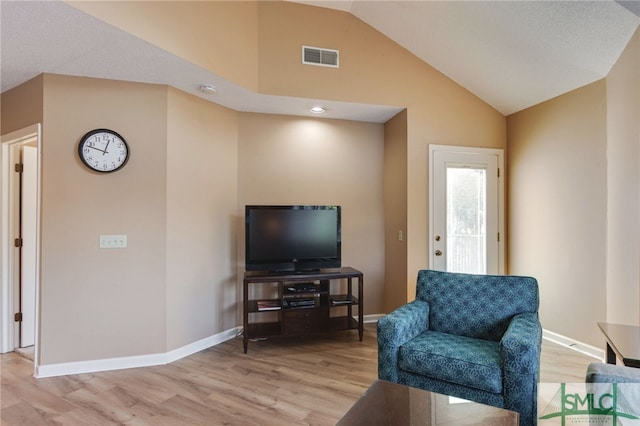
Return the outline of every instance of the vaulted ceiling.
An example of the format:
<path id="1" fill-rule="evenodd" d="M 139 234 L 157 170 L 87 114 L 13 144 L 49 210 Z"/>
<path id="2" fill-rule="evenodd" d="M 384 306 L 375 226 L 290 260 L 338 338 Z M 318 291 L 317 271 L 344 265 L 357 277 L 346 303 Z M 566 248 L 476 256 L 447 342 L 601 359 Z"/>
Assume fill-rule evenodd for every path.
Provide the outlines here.
<path id="1" fill-rule="evenodd" d="M 605 77 L 640 24 L 640 5 L 636 1 L 300 1 L 298 2 L 345 11 L 374 27 L 506 115 L 513 113 Z M 314 100 L 256 94 L 115 28 L 60 1 L 2 1 L 0 5 L 0 76 L 2 93 L 44 72 L 165 84 L 213 100 L 198 90 L 199 83 L 214 81 L 218 90 L 213 101 L 236 110 L 305 116 Z M 382 122 L 399 112 L 395 107 L 322 101 L 331 112 L 327 117 Z"/>
<path id="2" fill-rule="evenodd" d="M 640 1 L 358 1 L 351 1 L 296 1 L 301 3 L 347 11 L 389 37 L 506 115 L 510 114 L 606 77 L 640 23 Z"/>

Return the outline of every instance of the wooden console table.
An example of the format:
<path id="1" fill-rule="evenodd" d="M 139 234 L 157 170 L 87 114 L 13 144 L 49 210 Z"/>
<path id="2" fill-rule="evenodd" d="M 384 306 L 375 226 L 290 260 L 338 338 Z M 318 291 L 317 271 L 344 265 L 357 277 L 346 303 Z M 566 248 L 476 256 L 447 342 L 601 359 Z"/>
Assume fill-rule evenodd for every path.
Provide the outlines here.
<path id="1" fill-rule="evenodd" d="M 616 364 L 616 356 L 620 358 L 624 365 L 632 367 L 640 368 L 640 326 L 616 324 L 603 322 L 598 322 L 599 327 L 606 339 L 606 361 L 610 364 Z"/>
<path id="2" fill-rule="evenodd" d="M 243 283 L 243 337 L 244 353 L 247 353 L 249 339 L 283 336 L 298 336 L 318 332 L 322 332 L 358 329 L 360 342 L 363 338 L 363 273 L 351 267 L 325 269 L 314 272 L 296 273 L 292 272 L 282 273 L 245 272 Z M 346 292 L 332 293 L 331 280 L 346 280 Z M 357 296 L 354 292 L 353 279 L 357 279 Z M 353 314 L 354 306 L 357 310 L 357 320 Z M 261 316 L 269 319 L 263 321 Z"/>

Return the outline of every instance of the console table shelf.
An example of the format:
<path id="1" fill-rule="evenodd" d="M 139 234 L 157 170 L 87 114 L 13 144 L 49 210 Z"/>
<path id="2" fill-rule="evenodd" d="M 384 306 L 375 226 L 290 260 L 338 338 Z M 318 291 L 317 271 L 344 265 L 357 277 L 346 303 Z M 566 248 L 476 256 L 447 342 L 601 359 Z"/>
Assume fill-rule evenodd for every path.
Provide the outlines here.
<path id="1" fill-rule="evenodd" d="M 334 332 L 358 328 L 360 342 L 363 338 L 363 273 L 350 267 L 328 269 L 307 273 L 283 273 L 245 272 L 243 283 L 244 298 L 243 309 L 244 316 L 243 345 L 246 354 L 250 339 L 280 336 L 297 336 L 320 332 Z M 346 280 L 346 292 L 332 293 L 331 280 Z M 254 298 L 252 290 L 269 293 Z M 357 294 L 354 293 L 353 279 L 357 279 Z M 354 316 L 353 309 L 357 309 L 357 320 Z"/>

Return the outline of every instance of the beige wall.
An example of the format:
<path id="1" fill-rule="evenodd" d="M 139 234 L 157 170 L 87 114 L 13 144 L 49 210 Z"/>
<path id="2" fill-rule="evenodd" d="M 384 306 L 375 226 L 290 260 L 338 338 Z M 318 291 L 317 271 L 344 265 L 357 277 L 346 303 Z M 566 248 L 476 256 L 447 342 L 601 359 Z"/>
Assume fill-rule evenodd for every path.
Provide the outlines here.
<path id="1" fill-rule="evenodd" d="M 395 225 L 405 230 L 407 255 L 402 265 L 395 265 L 394 271 L 405 270 L 399 275 L 387 275 L 387 286 L 400 292 L 406 301 L 414 299 L 417 271 L 428 266 L 428 144 L 436 144 L 499 148 L 506 148 L 506 121 L 504 116 L 457 84 L 380 33 L 348 13 L 285 2 L 259 2 L 259 91 L 266 93 L 407 107 L 405 141 L 394 138 L 394 144 L 404 143 L 405 160 L 387 166 L 386 172 L 395 175 L 406 175 L 406 219 Z M 303 44 L 340 50 L 340 69 L 301 65 L 300 49 Z M 386 241 L 388 252 L 396 249 L 398 238 Z M 406 279 L 406 285 L 398 285 L 398 280 Z"/>
<path id="2" fill-rule="evenodd" d="M 383 125 L 342 120 L 326 120 L 274 115 L 243 113 L 240 118 L 239 137 L 238 196 L 239 207 L 243 209 L 245 204 L 325 204 L 342 206 L 342 264 L 361 270 L 365 278 L 364 314 L 376 314 L 382 312 L 383 306 L 382 298 L 384 282 L 384 219 L 382 195 L 384 136 Z M 239 244 L 239 262 L 244 263 L 244 244 Z M 245 235 L 241 222 L 239 235 Z"/>
<path id="3" fill-rule="evenodd" d="M 0 98 L 0 113 L 2 118 L 0 130 L 3 135 L 25 128 L 36 123 L 42 123 L 43 117 L 43 76 L 41 75 L 17 87 L 2 94 Z"/>
<path id="4" fill-rule="evenodd" d="M 413 297 L 416 272 L 428 264 L 428 147 L 429 143 L 506 148 L 508 138 L 509 272 L 537 276 L 541 285 L 541 315 L 545 328 L 600 346 L 601 342 L 594 323 L 599 320 L 640 320 L 638 242 L 625 238 L 629 233 L 626 224 L 638 217 L 638 105 L 638 34 L 606 79 L 511 116 L 508 120 L 476 97 L 359 20 L 346 13 L 284 2 L 79 2 L 74 5 L 251 90 L 271 94 L 402 106 L 407 110 L 385 125 L 382 148 L 385 161 L 380 185 L 395 192 L 385 194 L 382 211 L 375 213 L 386 220 L 384 248 L 387 271 L 382 294 L 367 295 L 367 313 L 378 306 L 385 310 Z M 264 196 L 252 187 L 252 181 L 285 179 L 283 169 L 270 169 L 244 150 L 250 142 L 276 163 L 292 159 L 274 157 L 279 145 L 300 136 L 290 129 L 306 120 L 241 113 L 238 123 L 239 140 L 236 221 L 245 202 Z M 341 50 L 341 69 L 303 66 L 300 62 L 300 46 L 304 44 Z M 167 241 L 180 238 L 182 211 L 167 207 Z M 181 197 L 171 177 L 178 177 L 182 157 L 167 163 L 167 201 Z M 188 118 L 175 111 L 167 114 L 168 132 L 181 132 Z M 167 319 L 181 317 L 190 299 L 185 295 L 167 310 Z M 284 137 L 271 148 L 259 147 L 255 128 L 263 129 L 270 138 Z M 291 194 L 270 194 L 275 198 L 308 200 L 293 187 Z M 175 321 L 170 346 L 181 344 L 178 334 L 184 325 Z M 167 276 L 177 276 L 182 260 L 167 263 Z M 179 151 L 180 142 L 167 135 L 167 151 Z M 405 229 L 405 247 L 398 250 L 397 229 Z M 332 197 L 327 189 L 319 188 L 312 201 Z M 349 257 L 345 261 L 365 269 L 366 260 Z M 183 104 L 169 93 L 168 109 Z M 195 135 L 208 131 L 202 122 L 194 127 Z M 185 122 L 171 124 L 172 113 Z M 226 168 L 220 174 L 227 179 L 233 172 Z M 230 250 L 241 239 L 230 237 Z M 300 186 L 315 186 L 313 177 Z M 202 326 L 191 338 L 210 329 Z M 631 294 L 630 305 L 622 295 Z M 168 284 L 167 292 L 179 290 Z M 229 195 L 219 194 L 226 204 Z"/>
<path id="5" fill-rule="evenodd" d="M 640 61 L 640 30 L 638 30 L 609 74 L 606 79 L 607 97 L 607 223 L 607 304 L 606 321 L 627 324 L 640 324 L 640 219 Z"/>
<path id="6" fill-rule="evenodd" d="M 469 98 L 454 90 L 449 97 L 435 90 L 425 90 L 426 95 L 425 104 L 421 104 L 415 108 L 408 108 L 408 135 L 407 168 L 408 196 L 407 207 L 407 244 L 408 262 L 407 269 L 408 289 L 407 296 L 409 301 L 415 298 L 415 285 L 418 271 L 428 266 L 428 222 L 429 218 L 428 207 L 428 144 L 455 145 L 506 149 L 506 118 L 487 106 L 477 104 L 477 98 Z M 439 102 L 442 110 L 436 109 Z M 430 92 L 433 97 L 429 97 Z"/>
<path id="7" fill-rule="evenodd" d="M 607 249 L 607 205 L 606 84 L 602 80 L 508 117 L 509 214 L 509 270 L 511 274 L 531 275 L 538 279 L 541 299 L 540 316 L 544 328 L 600 347 L 599 334 L 596 323 L 606 318 L 605 286 Z"/>
<path id="8" fill-rule="evenodd" d="M 149 2 L 142 6 L 134 2 L 81 2 L 72 4 L 136 35 L 259 93 L 388 105 L 407 107 L 406 158 L 400 172 L 407 174 L 407 215 L 403 227 L 406 231 L 407 259 L 402 276 L 387 277 L 390 283 L 406 278 L 407 284 L 400 287 L 410 300 L 414 296 L 417 271 L 428 265 L 428 143 L 497 148 L 506 148 L 506 120 L 504 116 L 472 94 L 380 33 L 348 13 L 287 2 L 260 1 L 243 3 L 228 14 L 225 10 L 231 2 L 209 2 L 210 13 L 223 20 L 219 28 L 200 28 L 194 31 L 190 19 L 183 19 L 193 2 Z M 340 68 L 315 67 L 301 64 L 301 45 L 340 49 Z M 197 48 L 222 41 L 229 44 L 238 57 L 229 57 L 223 67 L 218 61 L 209 62 L 212 48 Z M 184 46 L 170 39 L 172 35 L 166 31 L 167 19 L 176 34 L 190 33 L 193 38 L 190 46 Z M 237 77 L 255 72 L 257 87 L 252 86 L 249 78 Z M 250 37 L 238 37 L 237 32 L 250 27 Z M 245 55 L 256 55 L 254 63 L 245 60 Z M 256 45 L 250 43 L 255 33 Z"/>
<path id="9" fill-rule="evenodd" d="M 598 321 L 640 324 L 640 220 L 640 32 L 637 31 L 604 81 L 600 81 L 508 117 L 509 190 L 510 272 L 530 274 L 539 278 L 541 289 L 541 317 L 544 328 L 599 347 L 604 347 L 603 338 L 596 325 Z"/>
<path id="10" fill-rule="evenodd" d="M 167 346 L 171 350 L 237 326 L 238 290 L 236 283 L 236 249 L 237 241 L 235 225 L 237 213 L 237 143 L 238 113 L 174 89 L 169 89 L 168 106 L 167 181 L 167 239 L 166 243 L 167 299 Z"/>
<path id="11" fill-rule="evenodd" d="M 257 3 L 252 1 L 68 1 L 69 4 L 119 28 L 182 58 L 224 77 L 228 80 L 252 90 L 257 89 L 258 50 L 257 39 Z"/>
<path id="12" fill-rule="evenodd" d="M 349 13 L 287 2 L 258 2 L 258 47 L 259 57 L 258 90 L 262 93 L 323 99 L 342 100 L 378 104 L 404 106 L 409 100 L 406 96 L 415 89 L 410 86 L 422 78 L 435 75 L 442 80 L 446 78 L 389 39 Z M 301 45 L 340 50 L 340 68 L 333 68 L 303 65 L 301 59 Z M 394 82 L 395 77 L 403 83 Z"/>
<path id="13" fill-rule="evenodd" d="M 81 2 L 73 5 L 245 87 L 263 93 L 401 106 L 407 109 L 385 125 L 333 120 L 318 120 L 233 112 L 195 99 L 167 87 L 45 75 L 44 92 L 42 364 L 165 352 L 239 324 L 239 272 L 242 267 L 242 207 L 247 203 L 337 203 L 343 205 L 343 262 L 366 272 L 365 313 L 382 313 L 415 296 L 416 271 L 428 265 L 428 147 L 429 143 L 506 148 L 506 117 L 443 75 L 350 14 L 283 2 Z M 91 175 L 78 161 L 74 150 L 81 133 L 96 127 L 112 127 L 131 142 L 132 160 L 123 170 L 108 176 Z M 301 66 L 301 44 L 341 49 L 341 69 Z M 130 247 L 108 252 L 97 250 L 97 236 L 102 233 L 127 233 Z M 125 267 L 116 281 L 107 263 Z M 404 230 L 404 242 L 397 241 L 397 230 Z M 383 186 L 395 191 L 383 199 Z M 103 208 L 105 195 L 114 202 Z M 93 267 L 104 275 L 90 275 Z"/>
<path id="14" fill-rule="evenodd" d="M 44 75 L 44 113 L 42 143 L 42 256 L 40 337 L 41 365 L 75 361 L 165 352 L 166 344 L 166 251 L 165 246 L 166 236 L 167 88 L 160 86 L 51 75 Z M 108 175 L 92 172 L 81 163 L 77 154 L 77 144 L 83 133 L 96 128 L 114 129 L 127 140 L 131 151 L 130 161 L 122 170 Z M 127 234 L 128 248 L 115 250 L 98 249 L 98 239 L 100 234 Z"/>
<path id="15" fill-rule="evenodd" d="M 236 244 L 237 188 L 237 113 L 164 86 L 121 82 L 46 74 L 3 95 L 2 130 L 22 127 L 34 119 L 33 110 L 43 104 L 42 169 L 42 251 L 40 337 L 40 365 L 164 353 L 237 326 Z M 101 126 L 115 130 L 124 136 L 130 146 L 131 158 L 123 170 L 108 174 L 97 174 L 87 169 L 78 159 L 77 143 L 85 132 Z M 127 234 L 129 247 L 123 249 L 98 249 L 98 239 L 100 234 Z M 39 97 L 30 98 L 34 84 L 42 89 Z"/>
<path id="16" fill-rule="evenodd" d="M 406 165 L 407 153 L 407 114 L 406 109 L 388 121 L 384 127 L 385 134 L 384 141 L 384 186 L 383 191 L 385 219 L 385 273 L 388 278 L 384 290 L 384 303 L 382 312 L 387 313 L 409 301 L 407 283 L 412 280 L 407 279 L 407 246 L 406 242 L 407 234 L 407 169 Z M 402 240 L 398 234 L 402 232 Z"/>

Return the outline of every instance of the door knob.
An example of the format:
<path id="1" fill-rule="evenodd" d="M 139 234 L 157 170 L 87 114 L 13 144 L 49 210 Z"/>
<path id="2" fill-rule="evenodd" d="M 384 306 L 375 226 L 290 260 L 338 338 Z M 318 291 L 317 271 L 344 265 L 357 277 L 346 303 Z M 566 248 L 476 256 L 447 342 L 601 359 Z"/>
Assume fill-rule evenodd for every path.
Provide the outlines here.
<path id="1" fill-rule="evenodd" d="M 436 250 L 435 253 L 436 256 L 440 256 L 442 255 L 442 251 L 440 250 Z"/>

